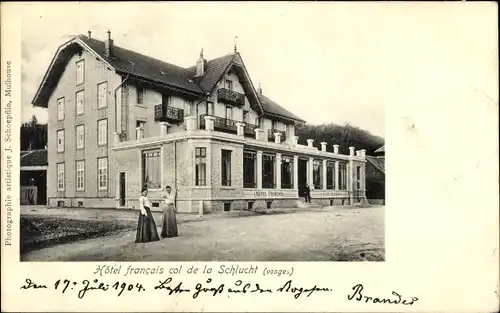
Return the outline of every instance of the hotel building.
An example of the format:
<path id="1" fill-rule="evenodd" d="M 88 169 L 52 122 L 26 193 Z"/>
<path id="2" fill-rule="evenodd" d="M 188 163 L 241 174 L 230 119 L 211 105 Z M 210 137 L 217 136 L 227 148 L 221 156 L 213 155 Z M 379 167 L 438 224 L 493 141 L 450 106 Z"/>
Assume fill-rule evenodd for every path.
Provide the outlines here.
<path id="1" fill-rule="evenodd" d="M 87 36 L 80 35 L 61 45 L 54 56 L 33 100 L 33 105 L 48 108 L 48 149 L 47 194 L 49 206 L 135 208 L 142 186 L 147 186 L 153 207 L 159 207 L 161 188 L 170 185 L 177 193 L 177 207 L 179 212 L 203 212 L 242 209 L 285 207 L 297 207 L 300 192 L 307 181 L 314 188 L 311 194 L 313 201 L 324 205 L 337 204 L 352 204 L 365 198 L 365 151 L 351 147 L 349 155 L 339 154 L 339 145 L 333 145 L 333 152 L 328 152 L 323 141 L 318 149 L 312 139 L 307 140 L 307 146 L 299 145 L 294 126 L 304 121 L 264 95 L 261 89 L 254 86 L 240 54 L 236 50 L 232 53 L 212 60 L 205 60 L 202 52 L 192 67 L 183 68 L 116 46 L 109 31 L 107 40 L 102 41 L 92 38 L 90 31 Z"/>

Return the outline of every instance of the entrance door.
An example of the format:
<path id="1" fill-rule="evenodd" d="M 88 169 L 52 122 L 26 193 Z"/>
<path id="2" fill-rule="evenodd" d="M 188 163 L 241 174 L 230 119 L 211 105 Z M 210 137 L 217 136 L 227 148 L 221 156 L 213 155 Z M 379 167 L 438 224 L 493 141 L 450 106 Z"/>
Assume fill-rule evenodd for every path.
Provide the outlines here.
<path id="1" fill-rule="evenodd" d="M 307 164 L 308 160 L 306 159 L 299 159 L 298 162 L 298 181 L 299 197 L 304 197 L 305 185 L 307 181 Z"/>
<path id="2" fill-rule="evenodd" d="M 125 206 L 126 188 L 126 179 L 125 174 L 124 172 L 120 172 L 119 177 L 119 186 L 120 190 L 119 201 L 121 207 Z"/>

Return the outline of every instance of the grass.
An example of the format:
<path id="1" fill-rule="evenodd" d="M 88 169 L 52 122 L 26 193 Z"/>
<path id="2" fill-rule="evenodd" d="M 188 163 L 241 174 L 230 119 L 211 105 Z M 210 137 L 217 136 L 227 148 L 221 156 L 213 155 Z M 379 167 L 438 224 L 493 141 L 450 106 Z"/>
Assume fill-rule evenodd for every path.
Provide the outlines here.
<path id="1" fill-rule="evenodd" d="M 20 253 L 23 254 L 35 250 L 57 245 L 88 239 L 105 236 L 109 235 L 122 230 L 133 229 L 134 226 L 107 220 L 80 220 L 57 217 L 40 217 L 30 216 L 28 217 L 21 217 L 21 222 Z"/>

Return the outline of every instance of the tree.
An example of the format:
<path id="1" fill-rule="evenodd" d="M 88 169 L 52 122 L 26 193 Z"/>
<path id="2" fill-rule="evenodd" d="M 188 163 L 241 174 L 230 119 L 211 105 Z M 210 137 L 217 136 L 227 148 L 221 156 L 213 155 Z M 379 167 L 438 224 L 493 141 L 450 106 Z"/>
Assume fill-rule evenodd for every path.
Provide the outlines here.
<path id="1" fill-rule="evenodd" d="M 329 124 L 313 125 L 302 124 L 297 127 L 295 132 L 299 139 L 299 143 L 304 145 L 307 144 L 307 139 L 314 139 L 314 145 L 319 147 L 320 142 L 327 142 L 327 151 L 333 152 L 333 144 L 339 144 L 339 153 L 345 154 L 349 154 L 349 146 L 355 146 L 356 150 L 365 149 L 367 154 L 372 154 L 377 149 L 384 144 L 384 139 L 358 127 L 353 126 L 348 123 L 342 126 L 330 122 Z"/>
<path id="2" fill-rule="evenodd" d="M 44 149 L 47 144 L 47 124 L 39 124 L 37 119 L 35 115 L 33 115 L 30 121 L 26 122 L 21 125 L 21 148 L 20 146 L 21 151 L 26 150 Z"/>

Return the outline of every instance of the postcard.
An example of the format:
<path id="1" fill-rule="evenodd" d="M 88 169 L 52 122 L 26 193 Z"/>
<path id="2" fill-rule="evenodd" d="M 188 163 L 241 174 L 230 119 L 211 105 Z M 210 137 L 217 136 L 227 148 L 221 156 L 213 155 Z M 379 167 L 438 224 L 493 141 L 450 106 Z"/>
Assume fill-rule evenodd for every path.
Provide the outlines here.
<path id="1" fill-rule="evenodd" d="M 498 109 L 498 19 L 496 2 L 208 2 L 14 2 L 1 4 L 1 56 L 2 311 L 9 312 L 431 312 L 495 312 L 499 310 Z"/>

